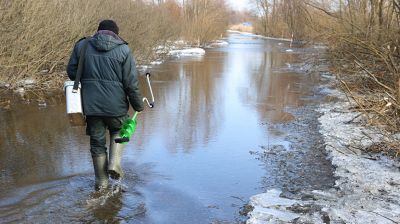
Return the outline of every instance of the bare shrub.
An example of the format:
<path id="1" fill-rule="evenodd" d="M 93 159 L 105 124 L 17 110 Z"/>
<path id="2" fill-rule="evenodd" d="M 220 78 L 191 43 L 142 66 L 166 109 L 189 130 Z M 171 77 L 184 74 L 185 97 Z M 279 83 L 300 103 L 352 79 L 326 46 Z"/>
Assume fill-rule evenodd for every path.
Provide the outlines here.
<path id="1" fill-rule="evenodd" d="M 338 77 L 342 88 L 355 105 L 354 109 L 363 113 L 368 119 L 368 125 L 373 125 L 382 128 L 382 133 L 398 132 L 400 127 L 400 11 L 400 0 L 336 0 L 332 1 L 320 0 L 301 0 L 297 1 L 279 0 L 254 0 L 258 7 L 259 15 L 258 25 L 256 29 L 265 34 L 278 37 L 283 36 L 289 37 L 292 33 L 295 39 L 313 40 L 326 43 L 328 47 L 328 56 L 331 64 L 330 68 Z M 380 147 L 384 150 L 391 149 L 399 153 L 398 140 L 389 138 L 385 145 L 390 144 L 390 147 Z"/>
<path id="2" fill-rule="evenodd" d="M 140 1 L 122 0 L 117 1 L 107 0 L 89 0 L 85 1 L 75 0 L 22 0 L 16 1 L 0 0 L 0 17 L 2 33 L 0 37 L 0 81 L 12 84 L 9 88 L 15 88 L 20 85 L 20 81 L 29 78 L 35 79 L 39 84 L 48 83 L 49 79 L 59 83 L 55 80 L 56 76 L 49 76 L 49 74 L 59 73 L 64 70 L 74 43 L 81 37 L 88 36 L 94 34 L 100 21 L 107 18 L 113 19 L 119 24 L 122 37 L 129 43 L 140 63 L 153 58 L 154 47 L 172 38 L 176 38 L 176 28 L 172 25 L 174 21 L 167 12 L 154 5 L 146 4 Z M 60 86 L 48 85 L 59 89 Z M 65 76 L 57 76 L 61 79 Z"/>
<path id="3" fill-rule="evenodd" d="M 267 36 L 276 37 L 290 37 L 297 40 L 306 39 L 309 27 L 307 27 L 309 16 L 307 12 L 306 0 L 298 0 L 294 1 L 290 0 L 253 0 L 257 7 L 259 14 L 259 19 L 255 26 L 256 32 Z"/>
<path id="4" fill-rule="evenodd" d="M 400 56 L 399 49 L 400 37 L 399 8 L 396 9 L 396 0 L 365 1 L 359 0 L 341 4 L 339 10 L 332 14 L 334 21 L 334 32 L 327 32 L 325 36 L 329 43 L 332 66 L 332 70 L 338 74 L 345 92 L 357 103 L 358 109 L 368 115 L 370 123 L 376 125 L 383 127 L 388 130 L 395 132 L 399 131 L 400 123 L 399 115 L 400 109 Z"/>
<path id="5" fill-rule="evenodd" d="M 0 0 L 0 29 L 2 33 L 0 37 L 0 83 L 8 83 L 11 90 L 23 85 L 22 80 L 31 79 L 35 80 L 39 87 L 46 88 L 60 88 L 61 79 L 66 78 L 62 74 L 74 43 L 81 37 L 93 35 L 99 22 L 104 19 L 114 19 L 120 27 L 122 37 L 129 43 L 139 64 L 148 62 L 156 57 L 155 50 L 159 45 L 163 45 L 181 37 L 197 45 L 201 45 L 218 37 L 225 32 L 228 19 L 224 0 L 187 0 L 183 6 L 179 4 L 174 0 L 161 1 L 103 0 L 20 0 L 16 1 L 6 0 Z"/>

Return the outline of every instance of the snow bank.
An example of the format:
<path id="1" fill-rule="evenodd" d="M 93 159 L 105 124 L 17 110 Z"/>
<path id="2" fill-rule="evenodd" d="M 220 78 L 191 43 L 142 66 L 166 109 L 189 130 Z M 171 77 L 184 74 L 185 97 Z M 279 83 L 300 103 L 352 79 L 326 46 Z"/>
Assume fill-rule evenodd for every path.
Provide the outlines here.
<path id="1" fill-rule="evenodd" d="M 344 102 L 339 102 L 334 104 L 326 104 L 322 106 L 319 111 L 324 114 L 319 118 L 321 125 L 321 134 L 323 134 L 327 150 L 331 156 L 332 164 L 336 167 L 335 174 L 338 178 L 335 185 L 339 189 L 337 193 L 337 199 L 332 203 L 326 203 L 331 220 L 343 221 L 347 223 L 393 223 L 400 222 L 400 174 L 399 170 L 400 162 L 381 155 L 369 155 L 362 153 L 359 149 L 364 148 L 375 142 L 379 142 L 385 139 L 376 133 L 381 133 L 370 126 L 369 128 L 353 123 L 348 122 L 359 114 L 358 113 L 349 111 L 350 103 Z"/>
<path id="2" fill-rule="evenodd" d="M 189 49 L 176 50 L 172 50 L 168 53 L 171 55 L 180 57 L 181 56 L 201 56 L 205 55 L 205 50 L 201 48 L 187 48 Z"/>
<path id="3" fill-rule="evenodd" d="M 370 224 L 374 223 L 387 224 L 400 223 L 400 161 L 378 154 L 369 155 L 359 150 L 384 139 L 373 127 L 365 127 L 358 123 L 349 122 L 359 114 L 349 110 L 351 104 L 345 101 L 345 96 L 341 92 L 332 91 L 331 93 L 343 100 L 339 102 L 320 105 L 319 112 L 323 114 L 319 119 L 321 126 L 320 132 L 323 136 L 326 148 L 335 170 L 334 174 L 337 178 L 334 188 L 323 191 L 317 191 L 301 192 L 297 194 L 298 200 L 289 200 L 281 197 L 276 190 L 251 197 L 250 204 L 254 206 L 254 210 L 249 215 L 248 224 L 261 223 L 285 223 L 289 222 L 304 223 L 355 223 Z M 280 211 L 274 213 L 270 209 Z"/>
<path id="4" fill-rule="evenodd" d="M 174 45 L 162 46 L 161 45 L 156 47 L 155 46 L 154 50 L 157 54 L 161 55 L 162 54 L 176 57 L 195 56 L 201 56 L 205 55 L 205 50 L 201 48 L 193 48 L 179 49 L 179 46 Z M 149 64 L 139 65 L 138 64 L 137 69 L 141 72 L 145 72 L 152 68 L 154 66 L 155 66 L 159 65 L 163 63 L 165 58 L 160 57 L 154 61 L 150 62 Z M 173 44 L 180 44 L 184 42 L 180 41 L 177 41 L 177 42 Z"/>

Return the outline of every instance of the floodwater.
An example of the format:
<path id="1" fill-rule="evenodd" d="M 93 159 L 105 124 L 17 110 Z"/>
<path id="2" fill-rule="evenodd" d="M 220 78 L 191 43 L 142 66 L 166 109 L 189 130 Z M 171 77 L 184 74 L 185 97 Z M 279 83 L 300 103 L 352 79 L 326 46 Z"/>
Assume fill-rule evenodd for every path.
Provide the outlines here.
<path id="1" fill-rule="evenodd" d="M 263 152 L 264 146 L 281 145 L 289 148 L 290 142 L 284 137 L 290 134 L 272 128 L 274 124 L 291 122 L 295 117 L 285 108 L 296 108 L 307 103 L 313 87 L 317 81 L 298 71 L 302 59 L 299 53 L 285 52 L 290 43 L 275 40 L 265 40 L 237 34 L 229 34 L 227 40 L 230 45 L 206 50 L 206 56 L 174 58 L 152 69 L 152 83 L 156 98 L 156 108 L 146 110 L 138 116 L 139 125 L 134 137 L 124 152 L 123 165 L 126 175 L 121 183 L 115 183 L 109 192 L 98 194 L 93 192 L 94 178 L 88 140 L 83 127 L 70 127 L 66 117 L 63 96 L 47 99 L 46 104 L 40 106 L 33 100 L 13 104 L 10 109 L 0 109 L 0 223 L 95 223 L 99 222 L 122 223 L 232 223 L 244 220 L 239 211 L 252 195 L 263 192 L 266 188 L 279 187 L 280 170 L 270 172 L 265 165 L 274 166 L 274 160 L 259 161 L 253 152 Z M 330 170 L 311 159 L 300 160 L 313 170 L 329 170 L 315 176 L 311 171 L 309 184 L 317 188 L 322 187 L 318 175 L 331 176 Z M 143 77 L 141 84 L 143 91 L 147 95 L 146 85 Z"/>

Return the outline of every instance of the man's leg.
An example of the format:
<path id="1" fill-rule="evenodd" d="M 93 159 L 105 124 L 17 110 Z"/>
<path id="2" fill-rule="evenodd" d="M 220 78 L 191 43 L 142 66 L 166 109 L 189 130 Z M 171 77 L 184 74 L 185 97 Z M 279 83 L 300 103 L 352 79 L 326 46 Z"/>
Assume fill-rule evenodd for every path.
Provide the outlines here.
<path id="1" fill-rule="evenodd" d="M 90 149 L 92 157 L 95 174 L 95 189 L 100 190 L 104 189 L 108 187 L 108 175 L 107 170 L 108 164 L 106 143 L 106 135 L 105 137 L 106 130 L 106 126 L 103 120 L 103 118 L 99 117 L 91 117 L 89 116 L 86 118 L 87 122 L 87 133 L 90 137 Z"/>
<path id="2" fill-rule="evenodd" d="M 112 118 L 107 118 L 106 121 L 108 128 L 110 132 L 110 138 L 109 157 L 109 161 L 108 172 L 111 178 L 116 179 L 120 179 L 123 175 L 123 171 L 121 165 L 121 160 L 124 147 L 124 145 L 123 144 L 115 143 L 115 139 L 119 137 L 119 132 L 124 121 L 124 120 L 128 118 L 128 116 L 124 116 Z"/>

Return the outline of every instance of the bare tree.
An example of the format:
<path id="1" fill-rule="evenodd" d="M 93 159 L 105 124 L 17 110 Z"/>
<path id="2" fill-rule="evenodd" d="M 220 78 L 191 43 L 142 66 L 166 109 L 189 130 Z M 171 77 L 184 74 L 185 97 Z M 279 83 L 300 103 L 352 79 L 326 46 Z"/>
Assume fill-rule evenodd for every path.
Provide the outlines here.
<path id="1" fill-rule="evenodd" d="M 199 46 L 204 44 L 209 41 L 219 37 L 225 32 L 228 24 L 229 18 L 227 14 L 227 8 L 225 0 L 186 0 L 185 4 L 184 15 L 184 30 L 183 35 L 189 40 L 195 43 Z"/>
<path id="2" fill-rule="evenodd" d="M 293 36 L 297 39 L 301 39 L 304 35 L 307 16 L 306 9 L 306 0 L 295 0 L 297 1 L 289 0 L 254 0 L 255 4 L 257 8 L 260 19 L 259 31 L 265 35 L 270 36 Z"/>

